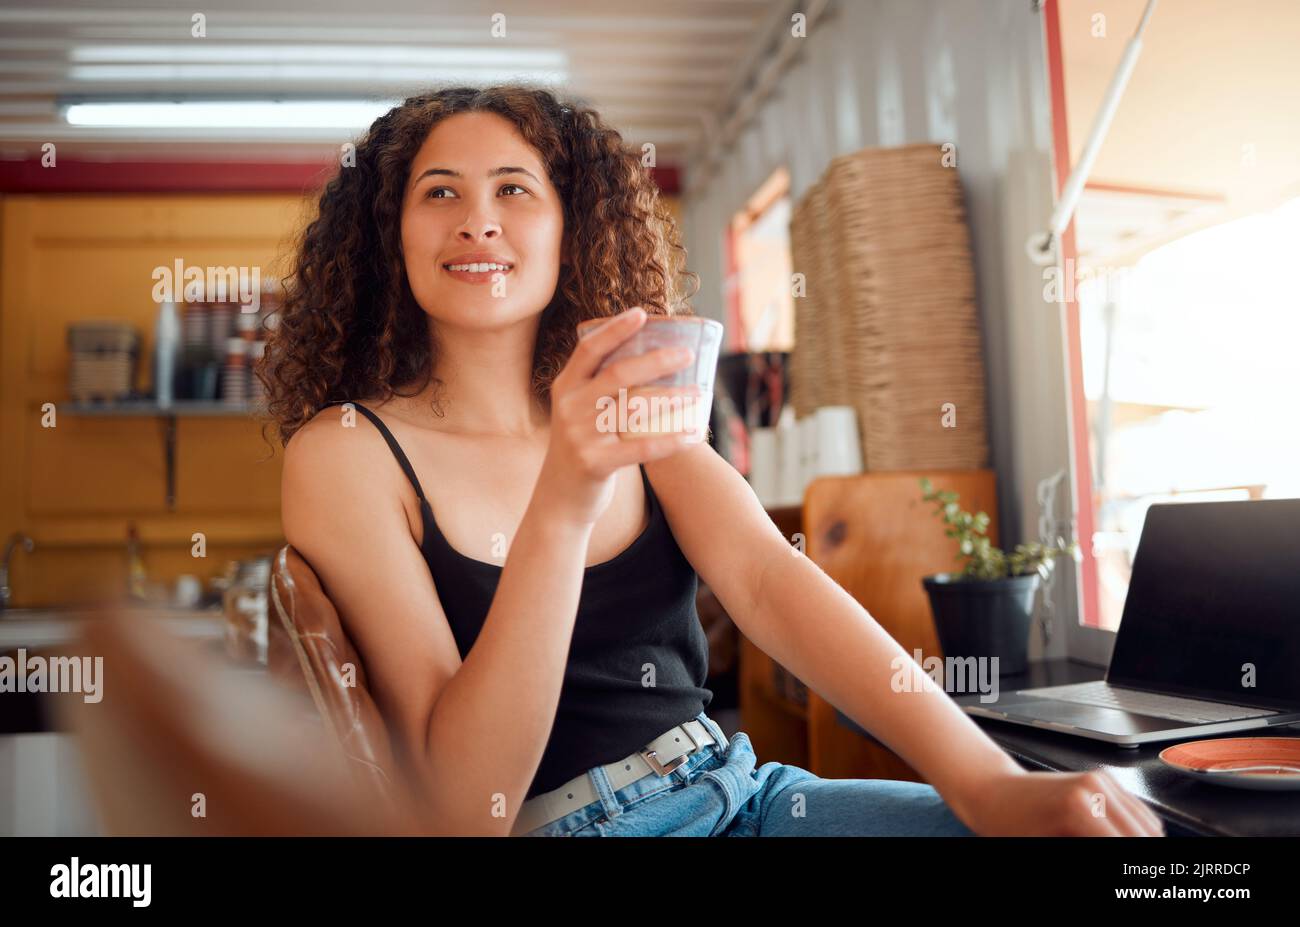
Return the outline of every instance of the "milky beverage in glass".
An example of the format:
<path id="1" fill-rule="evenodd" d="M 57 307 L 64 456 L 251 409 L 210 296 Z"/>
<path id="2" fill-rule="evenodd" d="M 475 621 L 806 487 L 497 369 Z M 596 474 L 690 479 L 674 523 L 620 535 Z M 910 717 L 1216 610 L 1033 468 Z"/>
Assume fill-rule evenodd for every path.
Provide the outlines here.
<path id="1" fill-rule="evenodd" d="M 610 402 L 604 406 L 598 424 L 601 428 L 616 425 L 619 438 L 643 438 L 682 432 L 692 445 L 706 440 L 712 401 L 716 368 L 724 329 L 718 321 L 698 317 L 649 315 L 640 329 L 606 356 L 597 372 L 622 359 L 668 347 L 687 347 L 695 353 L 692 362 L 679 369 L 645 383 L 624 388 L 624 400 L 619 407 Z M 614 318 L 585 320 L 577 326 L 579 339 L 584 338 Z M 698 394 L 692 395 L 692 386 L 698 387 Z"/>

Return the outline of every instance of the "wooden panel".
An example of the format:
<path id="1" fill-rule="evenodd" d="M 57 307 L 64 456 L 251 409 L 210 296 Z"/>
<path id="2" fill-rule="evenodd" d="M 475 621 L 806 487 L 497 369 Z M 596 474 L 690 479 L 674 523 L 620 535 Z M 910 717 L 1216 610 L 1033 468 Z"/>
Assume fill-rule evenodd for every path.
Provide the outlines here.
<path id="1" fill-rule="evenodd" d="M 919 648 L 923 657 L 942 656 L 922 580 L 925 575 L 954 570 L 958 564 L 954 540 L 945 536 L 943 521 L 933 515 L 933 505 L 921 501 L 920 477 L 929 477 L 937 489 L 959 492 L 963 508 L 987 512 L 991 519 L 988 535 L 997 544 L 995 473 L 990 470 L 969 471 L 885 472 L 849 477 L 822 478 L 811 483 L 805 494 L 804 517 L 808 556 L 858 601 L 889 634 L 911 653 Z M 826 778 L 883 778 L 920 780 L 920 776 L 887 748 L 836 723 L 834 707 L 810 690 L 809 697 L 809 770 Z"/>
<path id="2" fill-rule="evenodd" d="M 149 389 L 155 313 L 153 270 L 180 260 L 187 266 L 256 267 L 262 282 L 284 273 L 294 237 L 312 210 L 310 199 L 290 194 L 223 195 L 29 195 L 4 197 L 0 238 L 0 538 L 20 529 L 34 538 L 37 550 L 13 558 L 14 607 L 91 601 L 120 592 L 124 583 L 126 523 L 138 523 L 150 581 L 170 581 L 183 572 L 209 578 L 221 572 L 225 561 L 280 547 L 279 509 L 280 449 L 263 441 L 257 422 L 235 417 L 177 419 L 176 512 L 166 512 L 163 425 L 157 418 L 79 417 L 66 411 L 68 360 L 65 335 L 69 323 L 90 318 L 130 322 L 143 337 L 136 388 Z M 190 536 L 197 530 L 207 536 L 207 558 L 201 562 L 190 556 Z M 44 402 L 54 402 L 59 412 L 55 428 L 43 428 L 39 417 Z"/>
<path id="3" fill-rule="evenodd" d="M 929 477 L 936 489 L 958 492 L 961 507 L 990 514 L 989 537 L 997 544 L 995 476 L 991 470 L 970 471 L 905 471 L 816 479 L 805 493 L 804 523 L 807 536 L 807 555 L 859 601 L 886 631 L 910 651 L 918 647 L 927 655 L 941 655 L 926 595 L 921 582 L 922 576 L 955 569 L 959 564 L 954 540 L 944 535 L 944 523 L 933 514 L 933 504 L 921 502 L 920 478 Z"/>
<path id="4" fill-rule="evenodd" d="M 55 428 L 41 427 L 38 409 L 28 417 L 28 452 L 32 465 L 28 473 L 27 510 L 32 517 L 104 514 L 164 514 L 165 471 L 163 425 L 157 418 L 79 416 L 61 411 Z M 262 441 L 259 423 L 248 419 L 208 417 L 177 420 L 176 471 L 177 513 L 209 512 L 262 514 L 279 509 L 279 449 Z"/>
<path id="5" fill-rule="evenodd" d="M 773 660 L 741 634 L 740 641 L 740 663 L 739 692 L 741 718 L 740 727 L 749 737 L 759 764 L 774 761 L 808 768 L 808 725 L 803 709 L 775 697 L 771 691 Z"/>
<path id="6" fill-rule="evenodd" d="M 204 513 L 238 512 L 256 515 L 279 511 L 282 450 L 273 429 L 268 429 L 267 440 L 263 440 L 260 423 L 251 419 L 227 418 L 194 418 L 177 422 L 177 511 Z"/>
<path id="7" fill-rule="evenodd" d="M 26 432 L 28 469 L 25 482 L 24 505 L 26 518 L 38 521 L 44 516 L 135 514 L 164 514 L 164 458 L 160 424 L 153 418 L 79 417 L 59 409 L 55 427 L 41 427 L 39 409 L 30 409 L 23 423 Z"/>

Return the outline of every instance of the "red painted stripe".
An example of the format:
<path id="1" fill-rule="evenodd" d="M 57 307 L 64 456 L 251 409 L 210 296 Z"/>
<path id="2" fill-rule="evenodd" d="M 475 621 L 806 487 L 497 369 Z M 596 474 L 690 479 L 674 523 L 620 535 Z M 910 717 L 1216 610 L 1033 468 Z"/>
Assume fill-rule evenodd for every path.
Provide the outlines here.
<path id="1" fill-rule="evenodd" d="M 203 192 L 305 192 L 319 188 L 332 175 L 333 165 L 326 162 L 158 161 L 93 161 L 60 157 L 54 167 L 43 167 L 38 159 L 0 162 L 0 193 L 160 193 Z"/>
<path id="2" fill-rule="evenodd" d="M 304 193 L 317 190 L 332 176 L 336 166 L 329 162 L 223 161 L 100 161 L 60 157 L 54 167 L 43 167 L 38 157 L 25 160 L 0 160 L 0 193 L 150 193 L 271 192 Z M 677 195 L 680 191 L 679 169 L 673 165 L 650 169 L 651 176 L 665 195 Z"/>
<path id="3" fill-rule="evenodd" d="M 1067 298 L 1064 308 L 1065 312 L 1070 391 L 1071 427 L 1074 461 L 1073 472 L 1075 493 L 1078 501 L 1077 528 L 1082 554 L 1082 586 L 1083 624 L 1096 627 L 1100 622 L 1098 571 L 1092 548 L 1096 525 L 1090 452 L 1090 442 L 1082 364 L 1079 309 L 1074 297 L 1075 286 L 1072 280 L 1064 280 Z M 1068 137 L 1059 0 L 1046 0 L 1043 11 L 1053 135 L 1054 160 L 1059 198 L 1069 177 L 1071 161 Z M 1058 253 L 1062 268 L 1072 274 L 1078 262 L 1073 217 L 1061 240 Z"/>
<path id="4" fill-rule="evenodd" d="M 673 196 L 679 195 L 681 188 L 679 167 L 674 166 L 651 168 L 650 172 L 652 177 L 662 194 Z"/>

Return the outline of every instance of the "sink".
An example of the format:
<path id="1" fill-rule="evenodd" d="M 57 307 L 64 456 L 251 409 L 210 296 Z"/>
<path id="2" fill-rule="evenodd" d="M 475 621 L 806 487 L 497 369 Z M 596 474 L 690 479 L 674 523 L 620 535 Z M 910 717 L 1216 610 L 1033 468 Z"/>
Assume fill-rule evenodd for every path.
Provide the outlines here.
<path id="1" fill-rule="evenodd" d="M 37 620 L 67 620 L 85 616 L 92 617 L 105 611 L 103 607 L 91 606 L 50 606 L 42 607 L 7 608 L 0 612 L 0 623 Z"/>
<path id="2" fill-rule="evenodd" d="M 50 606 L 10 608 L 0 610 L 0 622 L 12 620 L 95 618 L 103 616 L 114 610 L 137 612 L 160 618 L 220 617 L 221 613 L 220 605 L 202 609 L 150 604 L 95 604 L 73 604 Z"/>
<path id="3" fill-rule="evenodd" d="M 73 638 L 79 622 L 103 617 L 113 611 L 114 606 L 100 605 L 69 605 L 31 608 L 10 608 L 0 611 L 0 653 L 23 647 L 28 648 L 58 644 Z M 226 632 L 222 608 L 218 607 L 200 609 L 146 605 L 138 606 L 123 606 L 159 621 L 173 633 L 186 638 L 222 638 Z"/>

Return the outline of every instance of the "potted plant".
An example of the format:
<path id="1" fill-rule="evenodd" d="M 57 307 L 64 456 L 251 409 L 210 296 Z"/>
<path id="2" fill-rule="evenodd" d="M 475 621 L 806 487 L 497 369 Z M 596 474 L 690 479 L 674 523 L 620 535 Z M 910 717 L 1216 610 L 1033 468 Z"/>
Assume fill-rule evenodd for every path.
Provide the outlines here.
<path id="1" fill-rule="evenodd" d="M 999 674 L 1023 673 L 1027 668 L 1028 641 L 1035 595 L 1041 579 L 1049 578 L 1056 557 L 1065 553 L 1077 558 L 1078 545 L 1058 537 L 1053 547 L 1039 543 L 1019 544 L 1010 555 L 992 544 L 986 534 L 990 517 L 982 511 L 975 514 L 960 509 L 956 492 L 936 491 L 928 478 L 921 478 L 922 501 L 933 503 L 947 526 L 944 534 L 955 539 L 958 547 L 957 560 L 967 560 L 961 573 L 942 573 L 922 578 L 928 594 L 940 644 L 946 657 L 997 657 Z"/>

